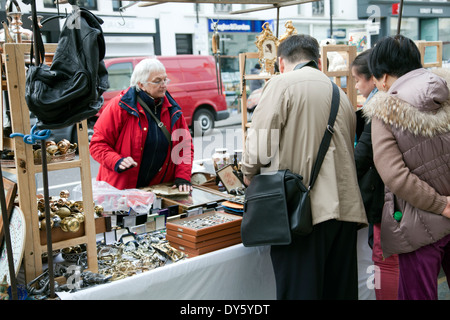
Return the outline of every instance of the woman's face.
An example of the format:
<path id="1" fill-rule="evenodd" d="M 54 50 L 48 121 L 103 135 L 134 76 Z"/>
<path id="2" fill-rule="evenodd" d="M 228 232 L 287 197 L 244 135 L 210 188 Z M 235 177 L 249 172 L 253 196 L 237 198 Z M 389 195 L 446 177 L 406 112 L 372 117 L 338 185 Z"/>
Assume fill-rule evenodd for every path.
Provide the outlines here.
<path id="1" fill-rule="evenodd" d="M 162 71 L 157 71 L 152 73 L 151 73 L 147 80 L 147 82 L 143 83 L 141 83 L 141 89 L 149 94 L 151 97 L 156 98 L 160 98 L 164 97 L 167 90 L 167 83 L 168 85 L 167 79 L 168 81 L 166 72 Z"/>
<path id="2" fill-rule="evenodd" d="M 366 79 L 364 75 L 358 73 L 355 67 L 352 67 L 352 76 L 354 77 L 355 81 L 356 82 L 355 87 L 361 94 L 364 98 L 367 98 L 371 92 L 375 87 L 374 80 L 372 76 L 369 80 Z"/>

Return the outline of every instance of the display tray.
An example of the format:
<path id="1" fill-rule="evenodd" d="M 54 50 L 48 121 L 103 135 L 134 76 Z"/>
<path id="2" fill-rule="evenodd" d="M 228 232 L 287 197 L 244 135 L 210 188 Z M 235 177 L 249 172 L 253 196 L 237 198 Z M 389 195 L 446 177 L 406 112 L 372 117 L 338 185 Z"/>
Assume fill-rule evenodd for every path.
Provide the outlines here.
<path id="1" fill-rule="evenodd" d="M 240 226 L 241 225 L 225 229 L 211 233 L 200 236 L 196 236 L 184 233 L 181 233 L 171 229 L 166 229 L 166 234 L 170 236 L 192 242 L 202 242 L 210 240 L 216 238 L 239 232 L 240 232 Z"/>
<path id="2" fill-rule="evenodd" d="M 198 186 L 194 185 L 192 191 L 187 194 L 180 194 L 179 192 L 175 192 L 175 194 L 167 195 L 158 195 L 162 200 L 163 207 L 167 207 L 175 205 L 179 205 L 179 213 L 200 207 L 204 207 L 211 203 L 219 203 L 228 199 L 232 197 L 231 195 L 206 187 L 202 186 Z M 159 185 L 150 187 L 142 188 L 139 190 L 150 191 L 155 190 L 154 188 L 160 186 L 162 191 L 164 189 L 164 185 Z"/>
<path id="3" fill-rule="evenodd" d="M 71 150 L 73 151 L 70 151 L 65 154 L 48 157 L 48 163 L 54 163 L 74 160 L 76 155 L 76 150 Z M 1 166 L 7 168 L 15 168 L 15 159 L 9 160 L 2 159 L 1 161 L 0 159 Z M 36 165 L 40 165 L 41 163 L 41 159 L 34 159 L 34 164 Z"/>
<path id="4" fill-rule="evenodd" d="M 193 249 L 198 249 L 212 245 L 222 242 L 235 239 L 237 238 L 241 238 L 241 236 L 240 231 L 235 233 L 222 236 L 204 241 L 198 242 L 193 242 L 166 234 L 166 238 L 171 244 L 173 243 Z"/>
<path id="5" fill-rule="evenodd" d="M 84 222 L 80 224 L 80 229 L 76 232 L 64 232 L 60 227 L 52 228 L 52 242 L 57 243 L 55 242 L 63 241 L 84 236 L 85 234 Z M 96 234 L 112 231 L 111 221 L 111 217 L 106 216 L 104 217 L 98 217 L 94 219 L 95 224 L 95 228 Z M 41 229 L 40 230 L 40 245 L 46 245 L 47 243 L 46 231 Z"/>
<path id="6" fill-rule="evenodd" d="M 178 250 L 183 252 L 188 258 L 197 256 L 211 252 L 216 250 L 225 248 L 236 244 L 241 243 L 241 237 L 229 240 L 214 244 L 197 249 L 193 249 L 179 244 L 175 242 L 169 242 L 172 247 Z"/>
<path id="7" fill-rule="evenodd" d="M 242 217 L 236 215 L 224 213 L 223 211 L 216 211 L 190 217 L 172 221 L 166 223 L 167 230 L 173 230 L 185 234 L 189 234 L 197 237 L 233 227 L 241 225 Z"/>

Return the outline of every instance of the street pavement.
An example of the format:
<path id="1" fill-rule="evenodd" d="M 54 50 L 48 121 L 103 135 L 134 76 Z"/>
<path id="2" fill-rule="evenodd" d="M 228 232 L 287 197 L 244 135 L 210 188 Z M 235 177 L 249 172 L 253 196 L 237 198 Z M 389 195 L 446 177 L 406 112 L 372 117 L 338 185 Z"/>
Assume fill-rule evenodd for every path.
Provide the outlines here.
<path id="1" fill-rule="evenodd" d="M 242 121 L 242 114 L 235 109 L 231 109 L 230 107 L 229 112 L 230 110 L 230 114 L 229 118 L 220 121 L 216 121 L 215 123 L 215 127 L 218 128 L 233 126 L 237 125 L 241 125 Z"/>

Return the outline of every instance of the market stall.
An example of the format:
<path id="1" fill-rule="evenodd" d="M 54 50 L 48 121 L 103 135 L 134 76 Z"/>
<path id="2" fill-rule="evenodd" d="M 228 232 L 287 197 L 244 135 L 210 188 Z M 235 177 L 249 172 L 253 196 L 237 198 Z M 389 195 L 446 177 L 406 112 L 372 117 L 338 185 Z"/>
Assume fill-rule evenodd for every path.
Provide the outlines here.
<path id="1" fill-rule="evenodd" d="M 36 150 L 26 137 L 8 136 L 1 132 L 0 147 L 11 151 L 14 156 L 2 162 L 2 170 L 17 174 L 17 185 L 4 180 L 8 198 L 2 201 L 2 222 L 11 218 L 11 230 L 17 230 L 13 237 L 14 248 L 5 248 L 2 244 L 2 256 L 18 256 L 14 264 L 3 264 L 1 288 L 12 287 L 12 298 L 24 297 L 23 290 L 28 291 L 29 297 L 37 299 L 51 298 L 96 300 L 103 299 L 275 299 L 275 281 L 271 263 L 269 247 L 246 248 L 241 243 L 240 233 L 245 189 L 239 167 L 239 151 L 231 156 L 224 150 L 218 150 L 213 156 L 213 174 L 193 172 L 194 191 L 186 193 L 177 192 L 164 184 L 141 189 L 120 191 L 100 185 L 93 186 L 90 170 L 86 119 L 77 122 L 78 136 L 76 158 L 73 143 L 45 145 L 45 139 L 41 139 L 41 158 L 36 160 Z M 2 90 L 7 96 L 14 133 L 29 133 L 31 126 L 26 97 L 26 71 L 30 66 L 30 49 L 34 44 L 13 40 L 5 29 L 5 41 L 2 45 Z M 36 195 L 36 173 L 79 167 L 81 175 L 78 199 L 71 199 L 69 193 L 63 190 L 58 198 L 53 199 L 45 195 Z M 239 2 L 269 4 L 265 9 L 310 2 L 306 0 L 273 2 L 268 0 L 249 1 L 243 0 Z M 45 44 L 45 63 L 50 64 L 58 44 Z M 15 288 L 19 267 L 23 269 L 25 285 L 19 286 L 19 293 Z M 353 47 L 328 47 L 332 51 L 347 50 L 351 61 L 355 55 Z M 347 81 L 349 97 L 354 97 L 353 84 Z M 242 87 L 251 78 L 242 73 Z M 42 156 L 44 149 L 58 158 Z M 10 243 L 10 230 L 6 227 L 5 238 Z M 0 291 L 1 298 L 9 298 L 9 293 Z M 350 76 L 337 73 L 328 76 Z M 272 75 L 257 75 L 265 79 Z M 240 63 L 246 63 L 244 55 Z M 14 202 L 16 190 L 19 196 Z M 243 125 L 248 126 L 244 117 Z M 256 53 L 248 53 L 256 58 Z"/>

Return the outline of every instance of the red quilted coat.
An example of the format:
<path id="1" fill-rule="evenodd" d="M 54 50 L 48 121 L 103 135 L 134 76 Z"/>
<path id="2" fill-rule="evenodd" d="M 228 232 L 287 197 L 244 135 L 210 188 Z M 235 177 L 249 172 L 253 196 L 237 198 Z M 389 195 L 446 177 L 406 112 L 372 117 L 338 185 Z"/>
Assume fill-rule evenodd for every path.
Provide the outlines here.
<path id="1" fill-rule="evenodd" d="M 90 143 L 90 152 L 92 156 L 100 165 L 97 180 L 106 182 L 118 189 L 127 189 L 136 188 L 142 156 L 148 130 L 148 120 L 142 107 L 137 101 L 135 88 L 131 86 L 109 102 L 101 114 L 94 127 L 94 134 Z M 163 165 L 155 176 L 151 179 L 150 185 L 168 182 L 173 182 L 175 178 L 181 178 L 190 181 L 194 153 L 192 139 L 187 125 L 180 108 L 170 94 L 166 93 L 162 107 L 161 120 L 172 135 L 172 145 L 169 149 Z M 121 173 L 115 172 L 115 167 L 118 160 L 130 156 L 138 163 L 137 167 L 131 168 Z"/>

